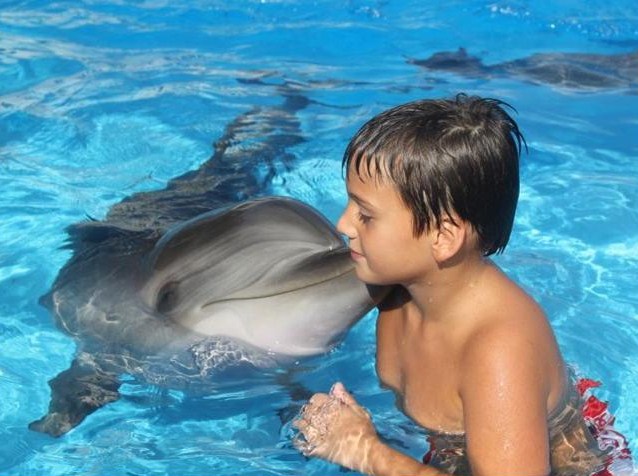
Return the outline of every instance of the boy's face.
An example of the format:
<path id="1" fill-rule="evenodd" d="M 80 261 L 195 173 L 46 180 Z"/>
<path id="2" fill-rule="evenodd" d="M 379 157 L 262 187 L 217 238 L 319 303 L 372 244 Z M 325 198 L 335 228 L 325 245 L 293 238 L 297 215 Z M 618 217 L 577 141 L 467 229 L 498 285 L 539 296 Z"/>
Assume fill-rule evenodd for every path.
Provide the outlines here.
<path id="1" fill-rule="evenodd" d="M 427 272 L 435 263 L 431 254 L 432 232 L 426 232 L 416 238 L 413 233 L 413 218 L 411 212 L 404 203 L 394 185 L 387 180 L 379 182 L 372 176 L 365 175 L 361 177 L 352 168 L 348 173 L 346 183 L 349 199 L 348 204 L 337 224 L 338 231 L 348 237 L 352 257 L 355 262 L 357 277 L 365 283 L 378 285 L 399 284 L 406 286 L 424 279 Z"/>

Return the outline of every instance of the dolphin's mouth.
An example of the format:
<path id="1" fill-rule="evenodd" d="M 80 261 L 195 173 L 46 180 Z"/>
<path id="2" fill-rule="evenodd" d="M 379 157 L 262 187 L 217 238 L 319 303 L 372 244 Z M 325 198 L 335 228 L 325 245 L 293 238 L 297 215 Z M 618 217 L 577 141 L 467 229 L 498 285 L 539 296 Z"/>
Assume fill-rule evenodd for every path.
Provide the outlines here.
<path id="1" fill-rule="evenodd" d="M 253 270 L 254 274 L 246 276 L 241 275 L 233 280 L 215 283 L 215 275 L 204 276 L 200 274 L 187 280 L 175 279 L 164 283 L 155 295 L 153 308 L 156 312 L 167 317 L 177 318 L 189 309 L 206 309 L 222 303 L 245 300 L 253 300 L 286 295 L 341 279 L 354 271 L 354 266 L 347 247 L 341 246 L 322 252 L 302 253 L 295 257 Z"/>
<path id="2" fill-rule="evenodd" d="M 253 281 L 262 285 L 249 286 L 239 291 L 226 296 L 208 301 L 201 308 L 205 308 L 220 303 L 252 299 L 259 299 L 289 294 L 337 280 L 354 271 L 354 265 L 350 257 L 348 248 L 344 246 L 320 254 L 302 258 L 298 263 L 290 264 L 291 272 L 283 276 L 272 276 L 268 269 Z"/>
<path id="3" fill-rule="evenodd" d="M 243 293 L 239 293 L 220 299 L 213 300 L 205 303 L 200 307 L 204 309 L 211 306 L 233 301 L 259 299 L 263 299 L 276 296 L 282 296 L 294 293 L 304 289 L 308 289 L 332 281 L 336 280 L 352 272 L 355 268 L 352 268 L 326 278 L 298 286 L 285 288 L 275 291 L 251 294 Z"/>

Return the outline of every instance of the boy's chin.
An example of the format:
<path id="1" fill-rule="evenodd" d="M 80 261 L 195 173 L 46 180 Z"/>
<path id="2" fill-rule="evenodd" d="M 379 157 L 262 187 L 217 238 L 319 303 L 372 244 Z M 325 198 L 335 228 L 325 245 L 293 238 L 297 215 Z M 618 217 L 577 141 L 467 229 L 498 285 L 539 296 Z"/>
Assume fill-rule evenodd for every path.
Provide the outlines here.
<path id="1" fill-rule="evenodd" d="M 372 274 L 366 272 L 358 267 L 356 267 L 355 271 L 357 278 L 365 284 L 369 286 L 376 286 L 380 287 L 389 286 L 396 284 L 396 283 L 384 280 L 378 276 L 370 275 Z"/>

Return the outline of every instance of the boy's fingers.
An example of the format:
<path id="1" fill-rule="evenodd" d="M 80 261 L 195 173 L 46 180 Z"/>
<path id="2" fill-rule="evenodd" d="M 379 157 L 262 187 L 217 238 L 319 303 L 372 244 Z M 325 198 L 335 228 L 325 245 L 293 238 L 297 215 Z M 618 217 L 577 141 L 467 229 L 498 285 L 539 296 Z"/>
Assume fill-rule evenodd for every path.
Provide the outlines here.
<path id="1" fill-rule="evenodd" d="M 303 405 L 296 419 L 292 423 L 294 428 L 302 428 L 303 425 L 306 428 L 312 424 L 313 418 L 320 414 L 327 404 L 333 400 L 333 397 L 322 393 L 318 393 L 313 395 L 307 403 Z"/>
<path id="2" fill-rule="evenodd" d="M 300 433 L 294 437 L 292 441 L 294 446 L 297 450 L 301 451 L 304 456 L 312 456 L 315 446 L 306 439 L 304 433 Z"/>
<path id="3" fill-rule="evenodd" d="M 302 431 L 308 426 L 308 422 L 306 422 L 303 418 L 299 418 L 294 420 L 293 419 L 292 425 L 293 427 Z"/>
<path id="4" fill-rule="evenodd" d="M 341 382 L 336 382 L 333 386 L 329 394 L 351 408 L 355 412 L 361 416 L 371 419 L 369 412 L 358 403 L 352 395 L 352 394 L 347 391 L 344 386 Z"/>
<path id="5" fill-rule="evenodd" d="M 318 406 L 322 405 L 328 401 L 329 399 L 330 401 L 330 396 L 326 394 L 322 393 L 315 393 L 310 399 L 308 403 L 308 405 L 314 406 Z"/>
<path id="6" fill-rule="evenodd" d="M 344 385 L 340 382 L 336 382 L 331 389 L 330 394 L 342 402 L 350 406 L 357 405 L 358 404 L 352 395 L 345 389 Z"/>

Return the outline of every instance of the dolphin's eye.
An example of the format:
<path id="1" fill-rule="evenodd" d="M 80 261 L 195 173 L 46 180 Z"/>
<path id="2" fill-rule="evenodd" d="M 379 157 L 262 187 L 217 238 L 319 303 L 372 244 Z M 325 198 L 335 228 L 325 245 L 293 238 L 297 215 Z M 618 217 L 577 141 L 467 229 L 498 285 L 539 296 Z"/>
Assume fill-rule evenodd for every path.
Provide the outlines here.
<path id="1" fill-rule="evenodd" d="M 173 310 L 177 304 L 178 300 L 178 283 L 173 281 L 165 284 L 161 289 L 158 294 L 156 304 L 156 310 L 161 313 L 164 313 Z"/>
<path id="2" fill-rule="evenodd" d="M 118 322 L 121 318 L 121 316 L 116 313 L 110 313 L 105 316 L 105 320 L 108 322 Z"/>

